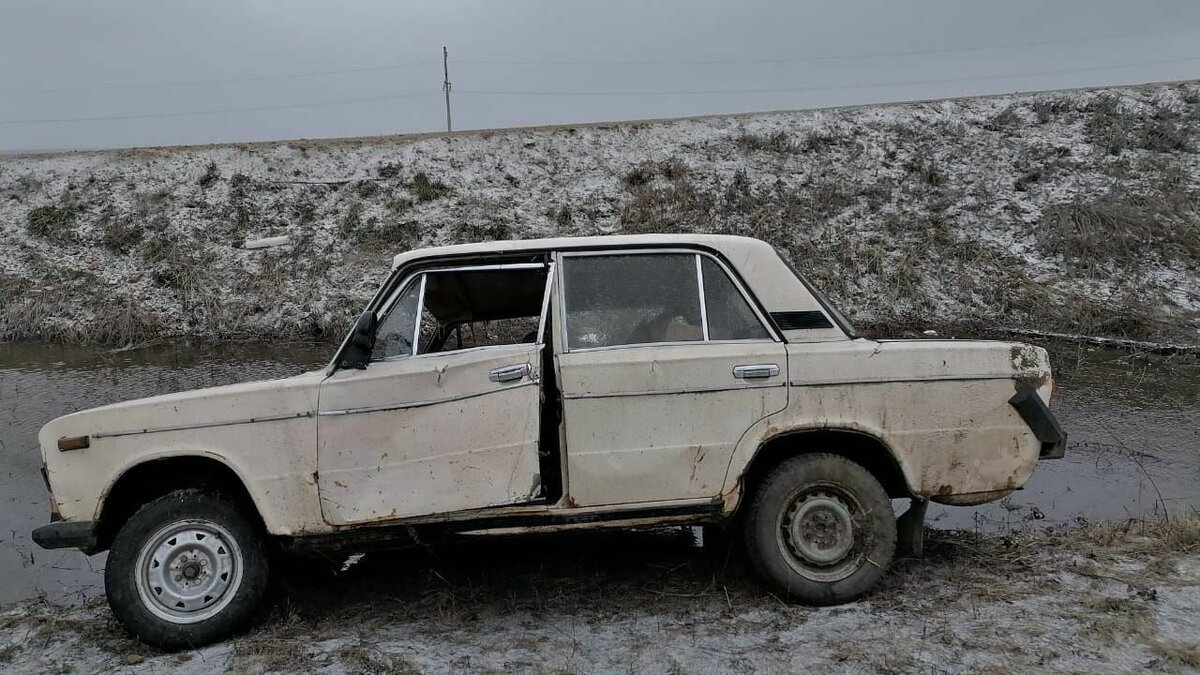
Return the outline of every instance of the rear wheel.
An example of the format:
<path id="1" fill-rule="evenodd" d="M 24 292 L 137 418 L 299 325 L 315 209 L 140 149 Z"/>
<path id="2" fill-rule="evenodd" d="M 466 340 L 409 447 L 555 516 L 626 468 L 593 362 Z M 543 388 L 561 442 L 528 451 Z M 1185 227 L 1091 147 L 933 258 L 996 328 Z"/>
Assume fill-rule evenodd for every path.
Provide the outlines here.
<path id="1" fill-rule="evenodd" d="M 223 638 L 242 628 L 251 618 L 266 590 L 269 568 L 266 545 L 259 528 L 230 499 L 193 490 L 176 491 L 142 506 L 119 530 L 111 546 L 105 571 L 105 586 L 109 604 L 116 618 L 140 640 L 156 648 L 171 649 L 200 646 Z"/>
<path id="2" fill-rule="evenodd" d="M 744 526 L 747 554 L 757 573 L 788 598 L 812 604 L 829 605 L 852 601 L 868 591 L 888 567 L 895 553 L 896 527 L 889 497 L 875 477 L 859 464 L 836 455 L 812 454 L 787 459 L 768 474 L 753 496 Z"/>

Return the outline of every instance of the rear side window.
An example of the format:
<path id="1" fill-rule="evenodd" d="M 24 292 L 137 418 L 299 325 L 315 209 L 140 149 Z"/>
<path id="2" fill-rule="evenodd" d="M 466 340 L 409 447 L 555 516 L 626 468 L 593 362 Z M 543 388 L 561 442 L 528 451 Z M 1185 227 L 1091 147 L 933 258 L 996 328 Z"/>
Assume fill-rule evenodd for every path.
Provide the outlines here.
<path id="1" fill-rule="evenodd" d="M 626 345 L 721 340 L 772 339 L 770 335 L 733 282 L 719 264 L 705 256 L 691 253 L 620 254 L 618 255 L 568 256 L 563 263 L 567 342 L 568 350 Z"/>
<path id="2" fill-rule="evenodd" d="M 717 340 L 769 339 L 770 335 L 755 314 L 744 297 L 728 276 L 714 260 L 702 256 L 701 264 L 709 339 Z"/>

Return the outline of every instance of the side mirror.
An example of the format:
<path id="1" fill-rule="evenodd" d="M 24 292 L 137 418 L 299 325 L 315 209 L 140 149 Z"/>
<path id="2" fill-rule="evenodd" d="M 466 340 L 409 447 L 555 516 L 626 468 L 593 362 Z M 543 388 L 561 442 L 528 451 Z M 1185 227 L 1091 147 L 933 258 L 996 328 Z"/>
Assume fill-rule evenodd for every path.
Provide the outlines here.
<path id="1" fill-rule="evenodd" d="M 349 344 L 342 360 L 341 366 L 349 368 L 362 369 L 366 368 L 371 356 L 375 342 L 377 326 L 377 318 L 374 312 L 368 311 L 360 315 L 356 321 L 351 335 Z"/>

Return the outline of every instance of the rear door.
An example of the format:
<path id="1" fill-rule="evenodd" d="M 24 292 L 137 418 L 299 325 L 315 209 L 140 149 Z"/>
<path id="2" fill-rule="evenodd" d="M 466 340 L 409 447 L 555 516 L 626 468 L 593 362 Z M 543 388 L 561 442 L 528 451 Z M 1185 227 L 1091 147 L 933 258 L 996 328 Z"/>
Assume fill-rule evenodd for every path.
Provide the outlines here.
<path id="1" fill-rule="evenodd" d="M 622 251 L 609 253 L 562 254 L 560 275 L 563 323 L 562 351 L 559 356 L 570 494 L 573 503 L 582 506 L 708 498 L 719 495 L 735 445 L 745 431 L 758 420 L 787 406 L 785 349 L 723 262 L 705 253 L 682 251 Z"/>
<path id="2" fill-rule="evenodd" d="M 381 309 L 375 350 L 365 370 L 338 370 L 321 385 L 318 420 L 318 483 L 324 518 L 332 524 L 353 524 L 532 502 L 541 498 L 538 450 L 543 315 L 548 301 L 549 267 L 540 263 L 429 270 L 410 277 Z"/>

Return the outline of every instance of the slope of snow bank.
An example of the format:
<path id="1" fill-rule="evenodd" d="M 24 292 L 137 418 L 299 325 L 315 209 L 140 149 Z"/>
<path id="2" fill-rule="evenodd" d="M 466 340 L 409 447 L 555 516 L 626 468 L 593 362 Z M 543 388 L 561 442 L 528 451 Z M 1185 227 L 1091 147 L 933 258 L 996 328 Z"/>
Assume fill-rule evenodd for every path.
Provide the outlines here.
<path id="1" fill-rule="evenodd" d="M 782 247 L 854 320 L 895 331 L 934 327 L 970 333 L 1008 326 L 1142 338 L 1196 341 L 1200 330 L 1200 83 L 833 110 L 426 137 L 151 149 L 0 158 L 0 339 L 35 338 L 124 344 L 160 337 L 327 336 L 341 334 L 386 272 L 390 255 L 408 248 L 484 239 L 649 231 L 707 231 L 753 234 Z M 245 242 L 283 236 L 287 244 L 254 249 Z"/>

